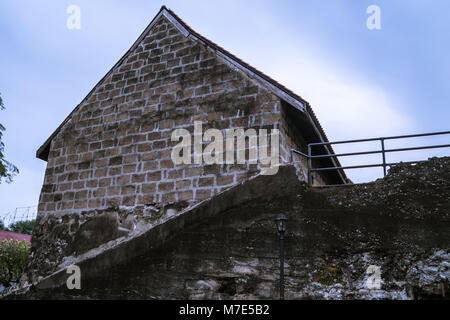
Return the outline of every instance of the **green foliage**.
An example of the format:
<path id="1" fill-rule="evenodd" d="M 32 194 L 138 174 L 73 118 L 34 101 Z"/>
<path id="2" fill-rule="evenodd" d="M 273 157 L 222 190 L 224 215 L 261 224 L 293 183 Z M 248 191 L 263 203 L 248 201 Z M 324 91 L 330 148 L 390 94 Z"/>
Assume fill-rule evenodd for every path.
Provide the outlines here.
<path id="1" fill-rule="evenodd" d="M 5 131 L 5 127 L 0 123 L 0 183 L 2 182 L 2 178 L 4 178 L 7 183 L 11 182 L 13 177 L 19 172 L 18 168 L 4 158 L 4 144 L 2 140 L 3 131 Z M 3 103 L 1 96 L 0 97 L 0 110 L 1 110 L 5 109 Z"/>
<path id="2" fill-rule="evenodd" d="M 6 287 L 10 286 L 13 282 L 18 282 L 24 271 L 29 254 L 30 250 L 30 244 L 25 241 L 0 240 L 0 284 Z"/>
<path id="3" fill-rule="evenodd" d="M 31 235 L 35 224 L 35 220 L 31 220 L 33 221 L 19 221 L 14 223 L 9 226 L 9 231 L 10 231 L 23 234 L 27 234 Z"/>

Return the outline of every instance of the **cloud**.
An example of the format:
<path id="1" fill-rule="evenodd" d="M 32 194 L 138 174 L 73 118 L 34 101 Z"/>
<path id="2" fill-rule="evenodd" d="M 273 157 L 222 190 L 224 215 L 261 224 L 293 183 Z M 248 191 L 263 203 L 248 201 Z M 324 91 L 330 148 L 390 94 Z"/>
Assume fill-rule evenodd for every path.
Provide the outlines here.
<path id="1" fill-rule="evenodd" d="M 373 84 L 359 75 L 355 75 L 355 70 L 340 70 L 334 66 L 310 57 L 293 57 L 289 59 L 283 58 L 283 62 L 279 64 L 277 78 L 283 79 L 283 83 L 300 95 L 310 103 L 326 132 L 330 140 L 351 139 L 373 137 L 399 134 L 399 132 L 411 132 L 414 127 L 414 121 L 407 114 L 403 113 L 399 101 L 384 88 L 378 84 Z"/>
<path id="2" fill-rule="evenodd" d="M 360 139 L 411 133 L 415 132 L 415 122 L 407 113 L 403 112 L 401 101 L 380 84 L 372 83 L 356 70 L 343 70 L 329 62 L 303 54 L 299 56 L 285 55 L 270 68 L 276 71 L 274 77 L 280 81 L 289 88 L 300 95 L 311 104 L 330 141 Z M 382 176 L 382 168 L 369 168 L 361 170 L 347 170 L 348 176 L 355 182 L 371 181 Z M 336 153 L 363 151 L 380 149 L 380 142 L 372 143 L 345 145 L 334 145 Z M 339 159 L 343 165 L 368 164 L 381 163 L 381 154 L 356 157 L 347 157 Z M 305 52 L 304 49 L 298 52 Z"/>

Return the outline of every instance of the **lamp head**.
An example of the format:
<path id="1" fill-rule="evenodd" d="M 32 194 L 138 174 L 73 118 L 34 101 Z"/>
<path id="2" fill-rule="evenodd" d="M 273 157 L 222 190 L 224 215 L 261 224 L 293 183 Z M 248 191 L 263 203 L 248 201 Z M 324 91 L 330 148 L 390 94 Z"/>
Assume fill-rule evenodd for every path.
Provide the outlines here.
<path id="1" fill-rule="evenodd" d="M 275 220 L 277 228 L 279 233 L 283 233 L 286 231 L 287 217 L 282 213 L 280 213 Z"/>

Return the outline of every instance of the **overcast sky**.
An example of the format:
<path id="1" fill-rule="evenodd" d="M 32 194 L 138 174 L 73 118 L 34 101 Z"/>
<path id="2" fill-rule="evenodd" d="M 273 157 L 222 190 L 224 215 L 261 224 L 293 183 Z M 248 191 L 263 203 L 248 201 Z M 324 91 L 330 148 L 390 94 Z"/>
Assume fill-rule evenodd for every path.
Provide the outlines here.
<path id="1" fill-rule="evenodd" d="M 4 139 L 6 155 L 21 171 L 12 184 L 0 183 L 0 215 L 17 207 L 37 205 L 46 163 L 34 157 L 36 150 L 133 43 L 164 4 L 171 9 L 195 30 L 280 82 L 310 102 L 330 140 L 362 138 L 449 130 L 450 22 L 450 1 L 425 0 L 367 1 L 363 0 L 233 1 L 81 1 L 36 1 L 2 0 L 0 4 L 0 61 L 1 67 L 0 90 L 6 109 L 0 112 L 0 121 L 6 128 Z M 69 30 L 65 24 L 69 15 L 66 11 L 69 5 L 78 5 L 81 10 L 81 30 Z M 381 11 L 381 30 L 369 30 L 365 23 L 369 16 L 366 12 L 369 5 L 377 5 Z M 347 173 L 355 181 L 370 180 L 380 176 L 381 169 Z M 404 155 L 400 158 L 406 160 L 450 153 L 448 149 Z M 431 140 L 419 139 L 420 143 L 448 143 L 448 137 Z M 379 161 L 379 156 L 358 161 Z M 354 160 L 342 159 L 343 164 Z"/>

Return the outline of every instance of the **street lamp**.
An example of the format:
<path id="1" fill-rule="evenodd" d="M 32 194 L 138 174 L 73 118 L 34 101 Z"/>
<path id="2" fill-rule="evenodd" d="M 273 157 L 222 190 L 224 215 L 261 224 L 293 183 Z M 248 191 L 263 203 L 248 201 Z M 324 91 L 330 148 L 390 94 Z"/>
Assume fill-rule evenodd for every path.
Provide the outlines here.
<path id="1" fill-rule="evenodd" d="M 279 232 L 280 240 L 280 300 L 284 300 L 284 234 L 286 230 L 287 218 L 284 214 L 280 213 L 276 219 L 275 220 L 278 232 Z"/>

